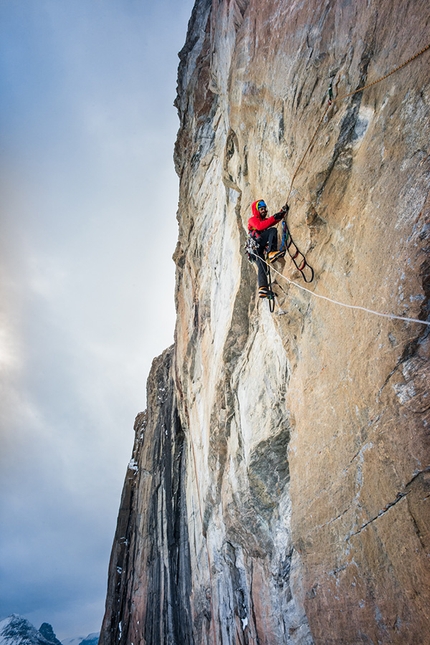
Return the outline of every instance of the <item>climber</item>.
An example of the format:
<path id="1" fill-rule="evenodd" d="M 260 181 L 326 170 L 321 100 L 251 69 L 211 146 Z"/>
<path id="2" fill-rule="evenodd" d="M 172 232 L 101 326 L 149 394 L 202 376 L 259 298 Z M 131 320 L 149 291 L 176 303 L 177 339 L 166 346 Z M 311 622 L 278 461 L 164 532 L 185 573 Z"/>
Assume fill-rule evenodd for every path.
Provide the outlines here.
<path id="1" fill-rule="evenodd" d="M 273 292 L 269 292 L 266 269 L 266 265 L 264 261 L 264 253 L 267 249 L 267 262 L 271 263 L 285 255 L 285 251 L 277 251 L 277 229 L 273 227 L 286 216 L 289 209 L 288 205 L 283 206 L 279 212 L 272 216 L 268 217 L 267 204 L 262 200 L 258 200 L 252 203 L 252 216 L 248 221 L 248 227 L 249 235 L 256 241 L 258 246 L 256 250 L 258 271 L 259 298 L 273 297 Z"/>

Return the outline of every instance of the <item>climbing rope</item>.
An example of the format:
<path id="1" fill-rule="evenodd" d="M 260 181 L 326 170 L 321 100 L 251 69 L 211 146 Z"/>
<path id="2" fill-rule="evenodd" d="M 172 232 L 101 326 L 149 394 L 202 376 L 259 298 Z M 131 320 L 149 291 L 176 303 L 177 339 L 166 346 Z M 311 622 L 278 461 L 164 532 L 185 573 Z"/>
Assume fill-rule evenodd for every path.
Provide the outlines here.
<path id="1" fill-rule="evenodd" d="M 307 288 L 300 285 L 278 271 L 271 265 L 271 270 L 289 283 L 317 298 L 325 300 L 339 306 L 351 309 L 359 310 L 385 318 L 394 319 L 430 326 L 430 322 L 418 319 L 379 312 L 362 306 L 349 304 L 341 302 L 314 292 Z"/>
<path id="2" fill-rule="evenodd" d="M 430 49 L 430 43 L 427 45 L 418 52 L 389 72 L 383 76 L 370 83 L 342 96 L 332 100 L 332 103 L 336 102 L 341 101 L 355 94 L 363 91 L 384 80 L 406 66 L 424 53 Z"/>
<path id="3" fill-rule="evenodd" d="M 307 147 L 294 171 L 291 181 L 286 203 L 288 203 L 296 177 L 305 159 L 315 140 L 321 126 L 329 110 L 334 103 L 340 102 L 379 83 L 408 65 L 413 61 L 430 49 L 430 43 L 405 61 L 383 76 L 353 91 L 335 98 L 332 97 L 332 88 L 330 85 L 329 98 L 328 103 L 319 121 Z M 336 305 L 352 309 L 361 310 L 371 314 L 392 319 L 396 319 L 414 323 L 423 324 L 429 326 L 430 322 L 422 321 L 422 320 L 378 312 L 362 306 L 347 304 L 316 293 L 296 283 L 285 276 L 272 267 L 273 271 L 284 279 L 289 283 L 305 291 L 318 298 L 326 300 Z M 308 265 L 304 256 L 299 265 L 296 261 L 298 249 L 292 241 L 291 235 L 285 222 L 283 237 L 287 249 L 297 269 L 300 271 L 306 282 L 311 282 L 313 278 L 313 269 L 309 267 L 312 271 L 312 276 L 310 280 L 306 280 L 302 270 Z M 291 243 L 293 243 L 297 252 L 293 257 L 289 251 L 289 245 L 291 248 Z M 290 245 L 287 242 L 289 234 Z"/>
<path id="4" fill-rule="evenodd" d="M 318 132 L 329 110 L 334 103 L 340 102 L 381 82 L 406 66 L 430 49 L 430 43 L 418 52 L 389 72 L 383 76 L 370 83 L 363 86 L 353 91 L 336 98 L 329 98 L 328 103 L 317 125 L 314 133 L 292 176 L 290 187 L 286 202 L 287 204 L 291 194 L 295 179 L 306 157 L 314 142 Z"/>

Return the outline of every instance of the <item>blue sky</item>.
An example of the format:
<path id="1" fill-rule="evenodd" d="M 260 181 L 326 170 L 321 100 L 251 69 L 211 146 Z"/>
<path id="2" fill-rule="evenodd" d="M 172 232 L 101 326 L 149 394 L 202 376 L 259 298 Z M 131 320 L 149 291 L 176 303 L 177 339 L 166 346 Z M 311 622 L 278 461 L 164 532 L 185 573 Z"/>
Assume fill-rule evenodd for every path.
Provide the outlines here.
<path id="1" fill-rule="evenodd" d="M 174 267 L 171 257 L 175 246 L 178 182 L 171 159 L 178 123 L 174 102 L 179 51 L 184 43 L 193 0 L 1 0 L 0 9 L 0 367 L 2 399 L 0 419 L 0 619 L 12 613 L 22 614 L 37 626 L 50 621 L 60 639 L 99 630 L 103 613 L 108 563 L 124 475 L 132 449 L 134 416 L 145 407 L 146 378 L 152 359 L 173 341 L 174 315 Z"/>

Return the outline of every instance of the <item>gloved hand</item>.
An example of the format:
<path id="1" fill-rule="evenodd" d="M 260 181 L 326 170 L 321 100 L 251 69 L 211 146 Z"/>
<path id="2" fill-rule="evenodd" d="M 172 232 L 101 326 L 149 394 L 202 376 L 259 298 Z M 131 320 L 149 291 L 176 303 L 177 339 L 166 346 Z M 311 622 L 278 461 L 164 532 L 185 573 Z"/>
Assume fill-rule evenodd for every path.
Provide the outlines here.
<path id="1" fill-rule="evenodd" d="M 289 210 L 289 208 L 288 203 L 281 208 L 280 212 L 276 213 L 274 216 L 274 218 L 278 221 L 279 221 L 285 217 Z"/>

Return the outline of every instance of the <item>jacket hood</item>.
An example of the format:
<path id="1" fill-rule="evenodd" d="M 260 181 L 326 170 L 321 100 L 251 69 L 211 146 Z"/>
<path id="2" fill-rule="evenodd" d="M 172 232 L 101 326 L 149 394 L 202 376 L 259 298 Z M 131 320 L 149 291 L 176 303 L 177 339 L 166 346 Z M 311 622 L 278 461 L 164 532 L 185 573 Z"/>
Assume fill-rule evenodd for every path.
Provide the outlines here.
<path id="1" fill-rule="evenodd" d="M 252 211 L 252 215 L 261 219 L 261 215 L 259 211 L 257 209 L 257 204 L 259 201 L 263 201 L 261 198 L 252 203 L 251 207 Z"/>

